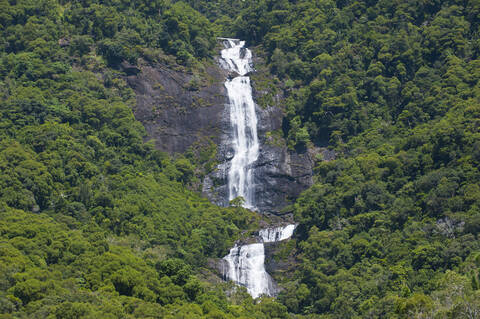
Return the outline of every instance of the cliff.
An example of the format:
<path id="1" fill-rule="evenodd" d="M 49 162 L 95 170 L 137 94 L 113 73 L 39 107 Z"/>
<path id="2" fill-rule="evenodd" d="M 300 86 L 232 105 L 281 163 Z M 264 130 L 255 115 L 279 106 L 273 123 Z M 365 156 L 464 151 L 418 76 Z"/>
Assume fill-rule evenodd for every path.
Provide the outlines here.
<path id="1" fill-rule="evenodd" d="M 145 126 L 147 133 L 147 139 L 153 139 L 157 148 L 161 150 L 172 154 L 185 152 L 193 143 L 200 141 L 205 137 L 211 138 L 216 144 L 220 143 L 220 137 L 226 128 L 222 126 L 225 110 L 226 97 L 223 82 L 226 75 L 222 70 L 214 65 L 207 65 L 201 77 L 197 74 L 189 73 L 182 68 L 159 63 L 153 64 L 144 63 L 139 66 L 141 72 L 127 76 L 127 82 L 136 94 L 137 103 L 134 111 L 135 117 Z"/>
<path id="2" fill-rule="evenodd" d="M 139 63 L 139 72 L 130 72 L 126 78 L 127 82 L 136 94 L 137 104 L 134 110 L 135 117 L 145 126 L 147 133 L 147 140 L 153 139 L 157 148 L 172 154 L 184 152 L 195 143 L 202 143 L 206 138 L 213 141 L 218 147 L 217 158 L 219 167 L 205 177 L 203 183 L 203 193 L 213 202 L 222 206 L 228 205 L 227 174 L 230 160 L 233 155 L 229 117 L 228 100 L 223 82 L 229 75 L 216 64 L 207 65 L 201 74 L 193 74 L 177 67 L 159 63 Z M 305 189 L 311 185 L 312 169 L 313 162 L 308 152 L 298 153 L 287 148 L 282 136 L 283 111 L 281 94 L 276 94 L 270 105 L 255 106 L 259 121 L 258 130 L 260 145 L 260 155 L 256 165 L 254 185 L 258 211 L 279 214 L 288 205 Z M 261 99 L 265 92 L 254 89 L 255 99 Z M 264 61 L 257 57 L 254 63 L 260 67 Z"/>

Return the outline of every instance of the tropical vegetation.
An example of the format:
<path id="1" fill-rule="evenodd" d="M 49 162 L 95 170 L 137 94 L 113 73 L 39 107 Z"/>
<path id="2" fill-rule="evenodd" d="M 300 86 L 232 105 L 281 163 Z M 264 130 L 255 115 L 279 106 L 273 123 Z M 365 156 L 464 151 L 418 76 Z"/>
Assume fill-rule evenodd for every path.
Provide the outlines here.
<path id="1" fill-rule="evenodd" d="M 134 1 L 0 0 L 0 318 L 480 318 L 480 4 L 476 1 L 301 0 L 189 1 L 148 0 Z M 211 159 L 214 149 L 199 158 L 193 151 L 172 156 L 158 151 L 145 138 L 145 129 L 134 118 L 135 95 L 124 80 L 121 64 L 135 65 L 140 58 L 151 63 L 162 62 L 188 73 L 210 63 L 216 54 L 216 36 L 234 36 L 245 39 L 264 60 L 271 85 L 285 97 L 285 121 L 283 137 L 291 151 L 316 151 L 315 183 L 289 207 L 299 225 L 287 255 L 295 260 L 292 272 L 280 280 L 282 291 L 277 299 L 252 300 L 244 290 L 214 280 L 208 261 L 225 255 L 236 239 L 258 227 L 258 216 L 238 205 L 228 208 L 214 206 L 196 192 L 199 167 Z M 324 161 L 321 149 L 334 150 L 336 159 Z"/>

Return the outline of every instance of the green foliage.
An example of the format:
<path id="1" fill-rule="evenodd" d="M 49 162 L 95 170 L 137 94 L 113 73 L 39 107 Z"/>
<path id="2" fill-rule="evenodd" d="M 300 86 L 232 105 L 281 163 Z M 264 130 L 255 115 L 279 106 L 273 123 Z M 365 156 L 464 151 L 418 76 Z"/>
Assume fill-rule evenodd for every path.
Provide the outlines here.
<path id="1" fill-rule="evenodd" d="M 289 147 L 299 149 L 313 145 L 328 147 L 336 152 L 336 159 L 317 163 L 314 185 L 301 195 L 294 206 L 300 259 L 293 280 L 283 283 L 286 288 L 279 297 L 291 313 L 323 318 L 422 318 L 468 318 L 479 309 L 476 292 L 478 273 L 471 261 L 479 249 L 478 227 L 480 198 L 476 185 L 480 184 L 478 147 L 480 91 L 478 19 L 479 7 L 470 2 L 446 1 L 439 2 L 391 1 L 263 1 L 248 2 L 235 13 L 237 17 L 230 29 L 239 37 L 263 49 L 274 83 L 283 83 L 286 119 L 283 132 Z"/>
<path id="2" fill-rule="evenodd" d="M 299 244 L 303 257 L 297 277 L 304 286 L 296 285 L 282 297 L 292 311 L 301 311 L 302 306 L 291 302 L 289 296 L 306 286 L 310 292 L 302 307 L 316 313 L 330 312 L 336 317 L 346 317 L 345 313 L 336 311 L 338 302 L 352 310 L 348 316 L 387 313 L 397 313 L 403 317 L 423 313 L 435 313 L 442 302 L 436 299 L 441 290 L 435 281 L 451 269 L 463 277 L 471 276 L 471 287 L 476 287 L 476 273 L 468 274 L 468 259 L 480 249 L 477 228 L 479 197 L 475 195 L 480 176 L 473 167 L 478 167 L 480 158 L 474 157 L 478 137 L 477 118 L 471 116 L 469 104 L 460 104 L 447 111 L 445 116 L 408 130 L 408 134 L 403 135 L 403 129 L 390 128 L 397 134 L 384 134 L 381 128 L 372 129 L 352 139 L 344 147 L 352 152 L 333 161 L 320 163 L 317 167 L 317 183 L 300 197 L 295 206 L 299 234 L 304 240 Z M 478 309 L 474 293 L 465 282 L 455 294 L 458 304 L 443 310 L 449 313 L 465 308 Z M 384 308 L 393 296 L 403 297 L 400 308 Z M 347 290 L 349 282 L 357 283 L 358 291 Z M 344 297 L 352 294 L 356 297 L 346 305 Z M 442 291 L 444 298 L 450 298 L 447 291 Z M 379 302 L 368 303 L 373 297 Z M 466 316 L 463 312 L 452 317 Z M 313 278 L 323 278 L 320 282 Z"/>
<path id="3" fill-rule="evenodd" d="M 168 53 L 176 55 L 177 61 L 183 64 L 191 64 L 197 61 L 211 56 L 215 45 L 214 29 L 207 19 L 188 5 L 181 2 L 172 4 L 168 1 L 158 0 L 154 1 L 126 2 L 76 1 L 65 3 L 54 0 L 44 0 L 33 3 L 22 1 L 12 4 L 6 1 L 2 2 L 2 40 L 0 44 L 1 50 L 10 53 L 19 53 L 25 50 L 30 51 L 46 59 L 58 60 L 67 53 L 80 58 L 90 52 L 93 47 L 104 57 L 110 66 L 116 66 L 123 61 L 134 63 L 143 52 L 143 48 L 162 49 Z"/>
<path id="4" fill-rule="evenodd" d="M 245 199 L 243 197 L 239 196 L 235 198 L 230 201 L 229 204 L 232 206 L 238 207 L 242 207 L 245 202 Z"/>
<path id="5" fill-rule="evenodd" d="M 157 1 L 129 3 L 65 2 L 49 1 L 34 2 L 1 2 L 0 109 L 0 307 L 2 316 L 18 318 L 164 318 L 174 310 L 183 313 L 195 312 L 200 317 L 209 317 L 201 306 L 209 299 L 221 317 L 244 317 L 248 308 L 262 310 L 244 295 L 238 311 L 229 310 L 223 290 L 199 280 L 196 275 L 209 258 L 218 258 L 225 254 L 243 229 L 257 225 L 255 215 L 245 209 L 219 208 L 188 189 L 198 184 L 197 167 L 214 163 L 216 148 L 210 141 L 205 148 L 192 151 L 192 156 L 178 156 L 174 159 L 142 142 L 146 130 L 135 120 L 131 110 L 136 98 L 115 68 L 123 61 L 134 63 L 146 47 L 153 49 L 164 48 L 167 53 L 174 53 L 179 61 L 191 63 L 210 56 L 215 41 L 209 21 L 186 4 Z M 184 49 L 183 53 L 173 50 L 173 41 Z M 177 24 L 176 28 L 167 29 L 173 19 Z M 106 59 L 104 64 L 96 53 Z"/>
<path id="6" fill-rule="evenodd" d="M 177 2 L 165 12 L 164 21 L 166 29 L 162 41 L 163 46 L 170 48 L 166 52 L 174 54 L 180 62 L 187 63 L 192 59 L 192 56 L 205 57 L 209 56 L 216 43 L 213 30 L 206 18 L 193 9 L 188 5 L 182 2 Z"/>
<path id="7" fill-rule="evenodd" d="M 267 59 L 272 73 L 283 79 L 291 79 L 301 85 L 295 90 L 287 90 L 287 116 L 291 124 L 288 135 L 291 143 L 295 144 L 298 129 L 292 121 L 298 116 L 314 143 L 327 144 L 334 135 L 347 139 L 383 122 L 394 124 L 401 122 L 409 128 L 444 115 L 449 106 L 456 102 L 454 95 L 466 99 L 473 95 L 467 91 L 474 86 L 478 75 L 476 58 L 479 52 L 476 14 L 479 9 L 467 3 L 459 5 L 456 1 L 449 1 L 438 4 L 418 4 L 414 2 L 350 1 L 339 3 L 332 1 L 271 1 L 265 0 L 247 4 L 245 9 L 240 11 L 233 28 L 237 36 L 263 45 L 267 52 Z M 463 14 L 469 10 L 473 10 L 473 14 Z"/>
<path id="8" fill-rule="evenodd" d="M 358 318 L 473 318 L 479 312 L 480 154 L 480 74 L 479 5 L 474 1 L 256 1 L 72 1 L 0 1 L 0 313 L 7 318 Z M 254 303 L 243 288 L 208 284 L 199 279 L 209 258 L 222 257 L 242 231 L 252 231 L 257 225 L 256 216 L 241 207 L 241 198 L 235 199 L 232 208 L 218 208 L 188 189 L 198 189 L 202 176 L 215 168 L 216 147 L 211 140 L 201 141 L 173 159 L 143 142 L 145 131 L 132 115 L 135 97 L 116 69 L 123 62 L 136 63 L 138 58 L 193 66 L 213 56 L 216 34 L 241 37 L 264 53 L 273 79 L 253 77 L 259 89 L 268 93 L 258 96 L 260 105 L 269 106 L 277 96 L 284 95 L 286 120 L 282 132 L 270 132 L 266 138 L 275 145 L 286 139 L 290 148 L 300 150 L 315 146 L 329 146 L 336 154 L 336 159 L 316 163 L 314 185 L 300 196 L 293 207 L 297 225 L 296 240 L 285 247 L 295 248 L 296 272 L 280 282 L 284 289 L 277 301 L 267 298 Z M 201 79 L 194 73 L 187 88 L 193 91 L 201 87 Z"/>
<path id="9" fill-rule="evenodd" d="M 275 318 L 283 318 L 287 315 L 284 306 L 270 300 L 255 305 L 250 297 L 244 295 L 235 297 L 242 305 L 231 309 L 226 306 L 226 301 L 223 291 L 213 291 L 211 285 L 200 282 L 194 275 L 190 266 L 180 259 L 164 259 L 152 250 L 135 248 L 118 244 L 110 234 L 93 223 L 83 225 L 77 229 L 70 229 L 64 224 L 55 220 L 43 213 L 38 214 L 7 208 L 0 213 L 0 265 L 1 275 L 0 308 L 4 316 L 9 314 L 13 317 L 36 317 L 73 318 L 89 317 L 102 318 L 164 318 L 172 311 L 189 313 L 193 311 L 198 314 L 198 318 L 211 318 L 212 307 L 219 317 L 240 318 L 252 313 L 270 318 L 273 310 L 277 314 Z M 137 240 L 137 244 L 143 245 L 146 243 Z M 208 303 L 210 308 L 204 306 Z"/>

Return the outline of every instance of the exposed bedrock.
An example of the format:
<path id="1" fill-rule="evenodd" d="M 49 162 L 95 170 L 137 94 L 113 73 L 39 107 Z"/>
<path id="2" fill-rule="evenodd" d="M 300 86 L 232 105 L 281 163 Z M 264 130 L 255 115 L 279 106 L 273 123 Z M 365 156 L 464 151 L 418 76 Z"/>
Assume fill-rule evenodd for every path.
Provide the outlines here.
<path id="1" fill-rule="evenodd" d="M 206 78 L 200 79 L 193 75 L 180 70 L 175 70 L 171 67 L 162 64 L 146 65 L 140 66 L 141 72 L 135 75 L 130 75 L 126 77 L 128 84 L 136 94 L 137 105 L 133 111 L 137 120 L 143 124 L 147 132 L 147 140 L 154 139 L 157 149 L 171 153 L 181 153 L 185 151 L 194 143 L 205 137 L 211 138 L 217 144 L 221 142 L 222 130 L 227 129 L 224 125 L 226 94 L 223 82 L 227 74 L 215 65 L 206 67 Z"/>
<path id="2" fill-rule="evenodd" d="M 135 117 L 145 126 L 147 133 L 146 140 L 154 139 L 157 148 L 172 154 L 184 152 L 195 142 L 202 142 L 207 136 L 218 145 L 217 159 L 220 164 L 217 169 L 205 178 L 203 184 L 203 192 L 213 202 L 223 206 L 228 205 L 228 184 L 227 180 L 229 165 L 233 155 L 228 99 L 224 83 L 230 75 L 218 65 L 211 65 L 206 68 L 206 78 L 201 78 L 199 84 L 193 75 L 162 64 L 139 64 L 139 73 L 130 72 L 126 78 L 129 85 L 136 94 L 137 104 L 134 110 Z M 281 132 L 284 115 L 282 109 L 282 97 L 277 94 L 274 105 L 264 107 L 256 106 L 258 121 L 258 135 L 260 143 L 260 151 L 258 159 L 255 163 L 254 185 L 257 208 L 259 212 L 267 212 L 277 214 L 311 184 L 313 160 L 308 152 L 298 153 L 287 148 L 281 136 L 277 138 L 272 132 Z M 254 84 L 254 98 L 260 94 Z"/>

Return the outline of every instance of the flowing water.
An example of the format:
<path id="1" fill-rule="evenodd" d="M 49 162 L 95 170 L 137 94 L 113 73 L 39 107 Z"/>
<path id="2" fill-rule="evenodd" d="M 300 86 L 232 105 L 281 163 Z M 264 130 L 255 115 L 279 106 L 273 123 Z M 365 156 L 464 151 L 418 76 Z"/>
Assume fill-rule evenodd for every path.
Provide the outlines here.
<path id="1" fill-rule="evenodd" d="M 223 271 L 224 278 L 231 280 L 240 285 L 245 286 L 252 297 L 256 298 L 264 294 L 270 296 L 274 296 L 277 292 L 271 276 L 266 272 L 264 263 L 265 259 L 265 254 L 264 243 L 268 243 L 277 242 L 288 239 L 292 236 L 296 225 L 291 224 L 286 226 L 263 229 L 259 231 L 259 235 L 262 239 L 262 243 L 257 243 L 246 245 L 236 245 L 231 249 L 229 254 L 224 257 L 225 263 L 225 267 Z"/>
<path id="2" fill-rule="evenodd" d="M 264 243 L 276 242 L 284 240 L 291 238 L 296 227 L 296 225 L 292 224 L 289 225 L 281 227 L 279 227 L 263 229 L 259 231 L 259 237 L 261 237 Z"/>
<path id="3" fill-rule="evenodd" d="M 225 43 L 226 48 L 221 52 L 223 64 L 223 67 L 230 71 L 236 72 L 239 76 L 225 82 L 230 105 L 230 120 L 232 128 L 232 142 L 234 153 L 228 175 L 229 201 L 240 196 L 245 200 L 244 205 L 246 208 L 255 209 L 255 199 L 253 173 L 253 164 L 258 159 L 259 151 L 259 144 L 257 132 L 257 118 L 252 93 L 252 89 L 249 76 L 244 76 L 252 70 L 252 56 L 251 51 L 244 47 L 245 41 L 226 40 Z"/>
<path id="4" fill-rule="evenodd" d="M 232 39 L 224 39 L 225 49 L 221 51 L 221 64 L 223 68 L 237 75 L 235 78 L 226 81 L 225 85 L 229 99 L 230 113 L 230 122 L 232 130 L 232 142 L 234 153 L 228 174 L 229 201 L 240 196 L 244 199 L 244 207 L 255 210 L 254 164 L 257 160 L 259 155 L 259 144 L 257 132 L 257 118 L 250 80 L 247 74 L 253 70 L 252 63 L 252 52 L 244 46 L 246 42 Z M 295 225 L 289 225 L 284 227 L 260 230 L 259 235 L 262 239 L 261 243 L 236 246 L 231 249 L 228 255 L 224 257 L 225 265 L 223 272 L 224 278 L 246 287 L 254 299 L 262 295 L 274 296 L 276 292 L 273 281 L 265 269 L 265 254 L 264 243 L 284 240 L 292 236 Z"/>
<path id="5" fill-rule="evenodd" d="M 265 255 L 263 243 L 255 243 L 255 244 L 236 246 L 230 250 L 230 254 L 223 258 L 226 262 L 226 268 L 224 271 L 224 277 L 240 285 L 245 286 L 252 297 L 256 298 L 264 294 L 271 296 L 275 295 L 275 290 L 272 279 L 265 269 L 264 263 Z"/>

